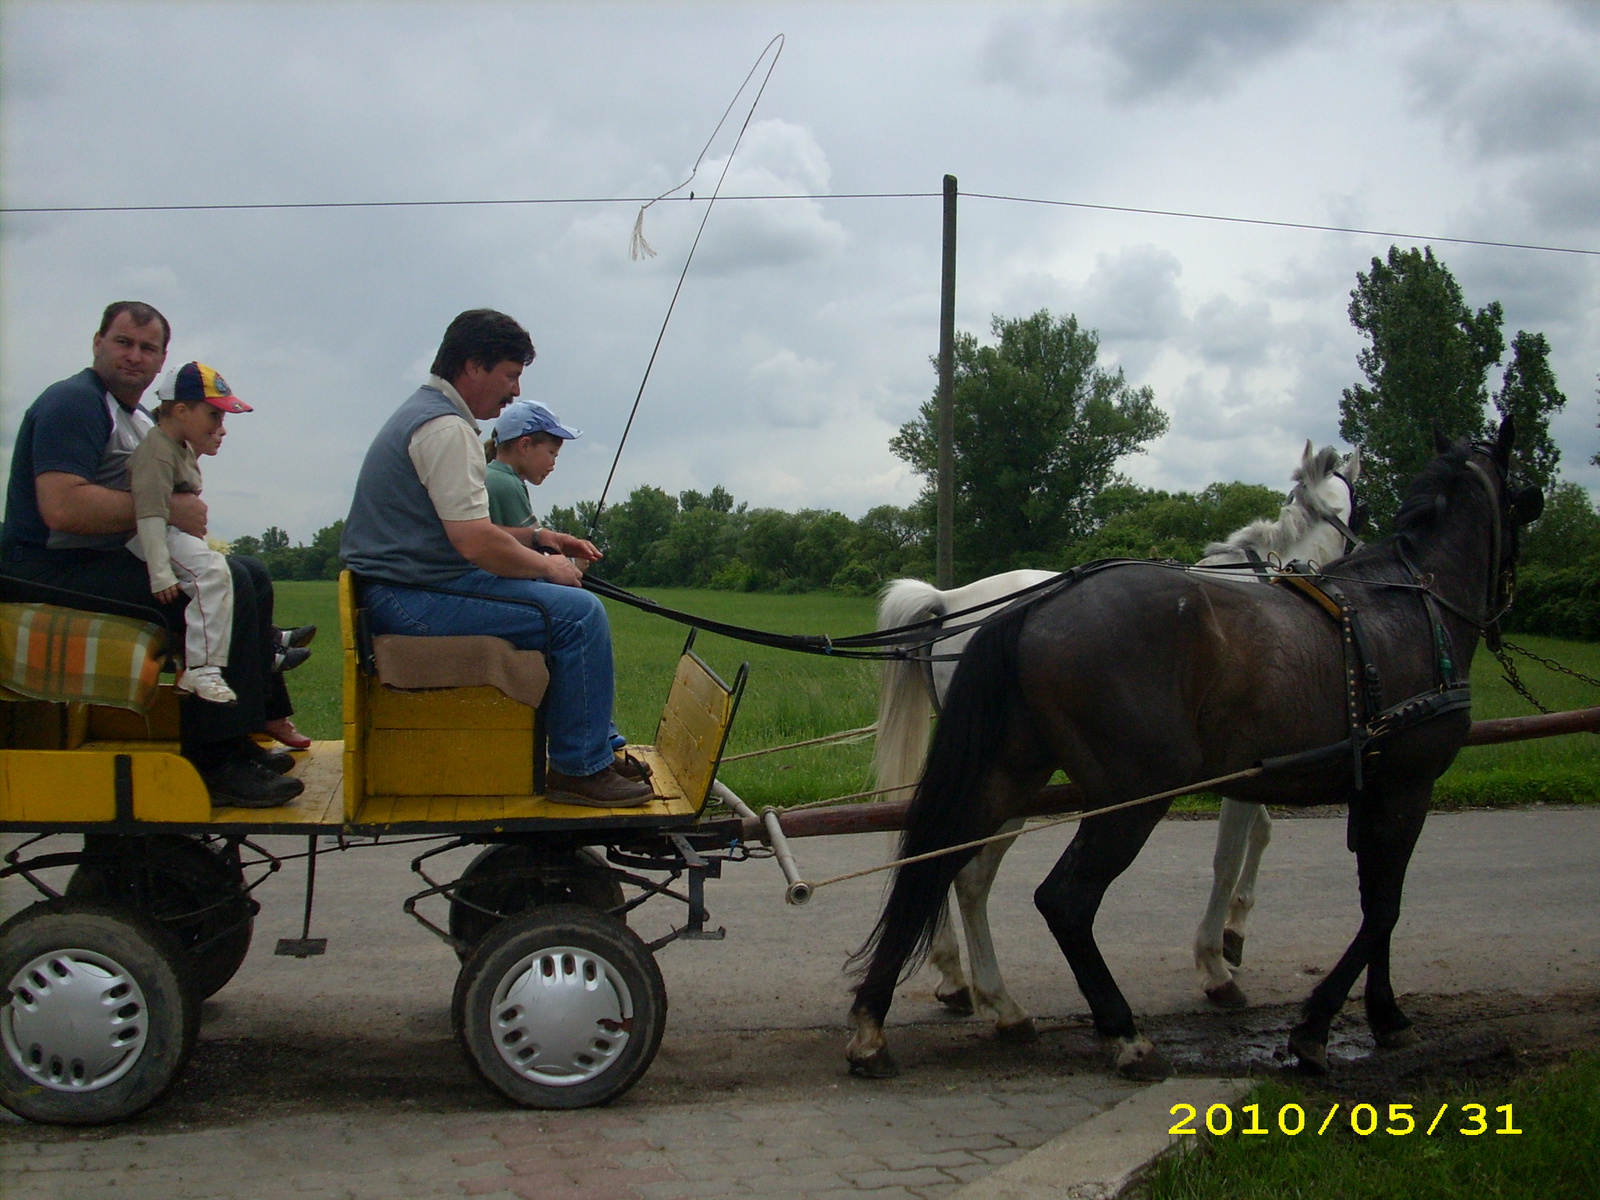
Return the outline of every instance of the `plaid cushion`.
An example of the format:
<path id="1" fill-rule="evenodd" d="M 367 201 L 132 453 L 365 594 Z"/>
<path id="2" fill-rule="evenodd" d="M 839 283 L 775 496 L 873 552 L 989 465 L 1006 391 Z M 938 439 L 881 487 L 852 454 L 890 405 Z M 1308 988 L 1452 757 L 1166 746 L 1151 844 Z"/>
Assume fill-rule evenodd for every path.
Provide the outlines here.
<path id="1" fill-rule="evenodd" d="M 127 617 L 93 613 L 42 603 L 0 603 L 0 689 L 33 699 L 57 702 L 79 702 L 120 707 L 143 713 L 154 695 L 165 656 L 166 631 L 159 626 Z"/>

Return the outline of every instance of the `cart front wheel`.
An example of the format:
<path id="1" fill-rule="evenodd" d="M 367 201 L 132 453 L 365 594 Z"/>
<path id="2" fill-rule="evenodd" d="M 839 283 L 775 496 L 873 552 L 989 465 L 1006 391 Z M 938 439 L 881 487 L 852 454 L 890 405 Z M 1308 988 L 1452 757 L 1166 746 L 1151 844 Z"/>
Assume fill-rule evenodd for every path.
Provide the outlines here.
<path id="1" fill-rule="evenodd" d="M 199 1002 L 184 980 L 184 952 L 173 936 L 153 920 L 102 903 L 67 899 L 38 902 L 0 926 L 0 979 L 7 989 L 0 1010 L 0 1103 L 18 1115 L 39 1122 L 74 1125 L 111 1123 L 131 1117 L 159 1099 L 169 1088 L 192 1048 Z"/>
<path id="2" fill-rule="evenodd" d="M 664 1030 L 667 1000 L 660 972 L 647 946 L 619 920 L 584 906 L 554 905 L 503 922 L 481 941 L 460 971 L 453 1004 L 454 1027 L 466 1053 L 485 1080 L 512 1101 L 528 1107 L 566 1109 L 600 1105 L 625 1092 L 646 1072 L 656 1053 Z"/>

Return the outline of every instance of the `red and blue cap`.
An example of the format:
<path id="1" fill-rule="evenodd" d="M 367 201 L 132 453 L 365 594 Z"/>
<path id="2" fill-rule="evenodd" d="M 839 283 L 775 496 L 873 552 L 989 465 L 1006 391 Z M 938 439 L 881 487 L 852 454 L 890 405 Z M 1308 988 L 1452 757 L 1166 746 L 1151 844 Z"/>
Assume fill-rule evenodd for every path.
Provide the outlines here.
<path id="1" fill-rule="evenodd" d="M 227 413 L 253 412 L 253 408 L 235 396 L 227 383 L 214 368 L 202 363 L 192 361 L 170 371 L 157 389 L 158 399 L 164 402 L 207 403 Z"/>

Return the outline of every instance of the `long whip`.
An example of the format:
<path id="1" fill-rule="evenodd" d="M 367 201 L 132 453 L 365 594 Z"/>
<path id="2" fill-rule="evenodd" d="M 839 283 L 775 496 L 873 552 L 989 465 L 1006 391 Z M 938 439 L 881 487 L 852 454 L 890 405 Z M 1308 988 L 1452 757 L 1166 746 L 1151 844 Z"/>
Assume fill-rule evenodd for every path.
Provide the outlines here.
<path id="1" fill-rule="evenodd" d="M 622 452 L 632 427 L 645 389 L 699 242 L 743 137 L 748 128 L 782 52 L 786 36 L 780 33 L 767 44 L 743 81 L 696 161 L 687 180 L 642 207 L 635 223 L 631 254 L 637 258 L 641 251 L 651 257 L 656 252 L 643 240 L 642 225 L 644 211 L 657 201 L 686 186 L 695 176 L 701 162 L 727 117 L 770 52 L 772 57 L 730 151 L 685 260 L 651 353 L 599 499 L 589 525 L 590 538 L 595 536 Z"/>

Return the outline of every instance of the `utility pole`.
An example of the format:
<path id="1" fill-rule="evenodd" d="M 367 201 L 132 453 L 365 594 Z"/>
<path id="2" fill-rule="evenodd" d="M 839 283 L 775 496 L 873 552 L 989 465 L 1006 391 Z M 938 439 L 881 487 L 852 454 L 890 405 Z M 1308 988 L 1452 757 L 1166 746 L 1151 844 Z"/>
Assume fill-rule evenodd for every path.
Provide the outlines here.
<path id="1" fill-rule="evenodd" d="M 936 587 L 947 591 L 953 587 L 953 519 L 954 497 L 953 426 L 953 359 L 957 211 L 957 179 L 947 173 L 943 178 L 943 244 L 938 365 L 939 383 L 937 436 L 936 529 Z"/>

